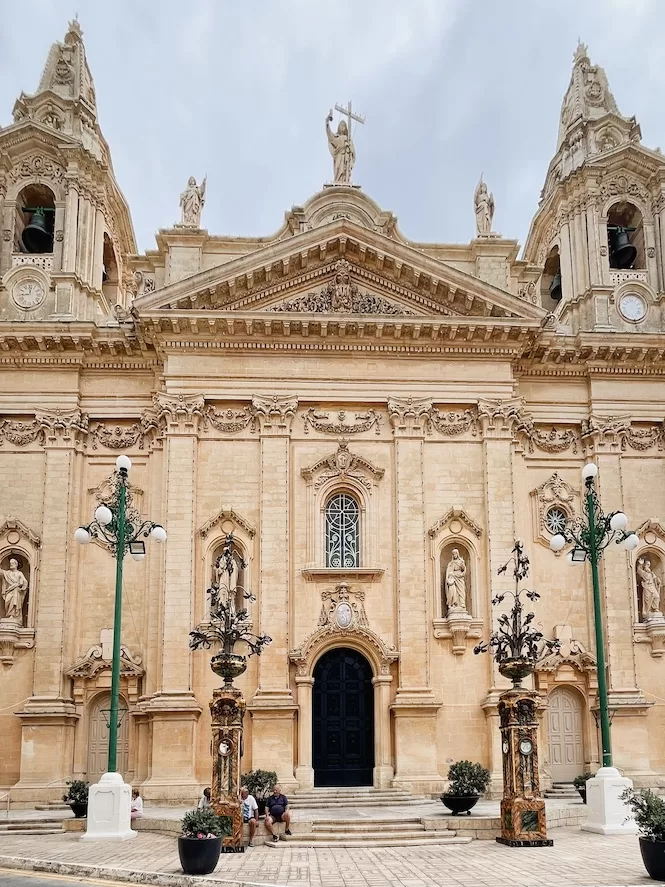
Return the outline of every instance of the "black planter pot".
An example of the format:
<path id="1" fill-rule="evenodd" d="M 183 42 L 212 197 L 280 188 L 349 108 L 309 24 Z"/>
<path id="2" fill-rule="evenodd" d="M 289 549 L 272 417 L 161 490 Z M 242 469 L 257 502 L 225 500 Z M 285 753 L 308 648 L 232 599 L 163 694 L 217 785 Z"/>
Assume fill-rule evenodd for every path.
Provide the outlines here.
<path id="1" fill-rule="evenodd" d="M 87 809 L 88 805 L 87 801 L 85 802 L 76 802 L 70 801 L 68 803 L 73 813 L 76 818 L 83 818 L 87 816 Z"/>
<path id="2" fill-rule="evenodd" d="M 588 803 L 587 802 L 587 797 L 586 786 L 578 788 L 577 789 L 577 790 L 581 797 L 584 804 Z"/>
<path id="3" fill-rule="evenodd" d="M 661 881 L 665 881 L 665 841 L 653 841 L 640 836 L 639 841 L 642 858 L 646 869 L 650 877 L 654 880 Z"/>
<path id="4" fill-rule="evenodd" d="M 178 840 L 178 848 L 181 865 L 184 873 L 191 875 L 207 875 L 214 871 L 218 863 L 222 845 L 222 837 L 203 839 L 192 838 L 180 836 Z"/>
<path id="5" fill-rule="evenodd" d="M 469 816 L 471 809 L 475 806 L 479 799 L 479 795 L 465 796 L 460 796 L 445 794 L 440 796 L 442 803 L 452 812 L 453 817 L 465 812 Z"/>

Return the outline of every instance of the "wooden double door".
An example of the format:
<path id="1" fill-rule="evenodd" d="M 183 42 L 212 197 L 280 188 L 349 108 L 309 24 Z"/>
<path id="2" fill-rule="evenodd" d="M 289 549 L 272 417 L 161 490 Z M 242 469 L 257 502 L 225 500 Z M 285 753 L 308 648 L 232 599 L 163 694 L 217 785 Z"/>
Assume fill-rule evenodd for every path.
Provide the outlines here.
<path id="1" fill-rule="evenodd" d="M 582 704 L 580 695 L 567 688 L 561 687 L 553 690 L 548 696 L 548 723 L 549 757 L 552 782 L 570 782 L 584 771 L 583 725 Z"/>
<path id="2" fill-rule="evenodd" d="M 374 698 L 371 667 L 363 655 L 349 648 L 336 648 L 324 654 L 315 666 L 312 705 L 314 785 L 319 786 L 364 786 L 373 784 L 374 750 Z"/>

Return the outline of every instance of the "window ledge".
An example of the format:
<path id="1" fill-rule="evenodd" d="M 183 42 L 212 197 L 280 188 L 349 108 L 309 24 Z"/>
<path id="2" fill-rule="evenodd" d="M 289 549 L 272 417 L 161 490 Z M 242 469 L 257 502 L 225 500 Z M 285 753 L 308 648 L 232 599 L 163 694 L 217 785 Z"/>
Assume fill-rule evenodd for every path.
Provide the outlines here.
<path id="1" fill-rule="evenodd" d="M 380 580 L 384 574 L 384 569 L 376 567 L 344 568 L 327 568 L 310 566 L 301 570 L 302 574 L 306 581 L 323 582 L 327 582 L 336 581 L 341 582 L 345 581 L 352 582 L 375 582 Z"/>

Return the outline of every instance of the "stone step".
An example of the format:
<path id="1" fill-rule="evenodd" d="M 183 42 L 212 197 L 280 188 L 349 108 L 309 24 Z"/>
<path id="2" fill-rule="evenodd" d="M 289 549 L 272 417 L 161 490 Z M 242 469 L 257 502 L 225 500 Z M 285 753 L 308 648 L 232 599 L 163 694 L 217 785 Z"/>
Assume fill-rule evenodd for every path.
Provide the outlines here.
<path id="1" fill-rule="evenodd" d="M 397 801 L 393 800 L 379 799 L 359 799 L 355 800 L 339 799 L 324 800 L 320 799 L 304 800 L 293 798 L 289 800 L 291 805 L 294 809 L 317 808 L 335 808 L 358 807 L 369 808 L 367 807 L 422 806 L 424 799 L 416 799 L 410 798 Z"/>
<path id="2" fill-rule="evenodd" d="M 401 832 L 424 831 L 424 827 L 420 820 L 406 821 L 375 820 L 371 821 L 356 821 L 344 823 L 338 821 L 330 822 L 313 821 L 312 826 L 312 833 L 338 833 L 345 834 L 358 832 L 359 833 L 378 831 Z"/>
<path id="3" fill-rule="evenodd" d="M 15 832 L 27 829 L 38 831 L 57 828 L 59 832 L 61 829 L 61 824 L 62 820 L 58 819 L 47 819 L 43 820 L 11 820 L 4 822 L 0 822 L 0 832 Z"/>
<path id="4" fill-rule="evenodd" d="M 286 840 L 282 838 L 279 842 L 266 842 L 265 846 L 279 849 L 317 846 L 317 848 L 366 848 L 435 845 L 466 844 L 473 840 L 469 837 L 460 837 L 448 832 L 440 833 L 423 831 L 414 837 L 407 837 L 401 834 L 393 836 L 383 836 L 376 838 L 367 837 L 363 840 L 355 836 L 350 839 L 339 836 L 331 840 L 320 840 L 312 841 L 310 836 L 286 836 Z"/>
<path id="5" fill-rule="evenodd" d="M 52 801 L 42 804 L 35 804 L 34 807 L 35 810 L 43 811 L 66 810 L 71 810 L 70 806 L 60 801 Z"/>
<path id="6" fill-rule="evenodd" d="M 446 840 L 456 836 L 455 832 L 446 830 L 432 831 L 427 832 L 424 828 L 401 831 L 388 828 L 381 830 L 356 831 L 352 833 L 347 832 L 325 831 L 283 836 L 283 840 L 289 841 L 293 838 L 298 841 L 310 841 L 317 844 L 328 841 L 335 842 L 350 840 L 363 842 L 381 840 L 409 840 L 425 836 L 442 838 Z"/>

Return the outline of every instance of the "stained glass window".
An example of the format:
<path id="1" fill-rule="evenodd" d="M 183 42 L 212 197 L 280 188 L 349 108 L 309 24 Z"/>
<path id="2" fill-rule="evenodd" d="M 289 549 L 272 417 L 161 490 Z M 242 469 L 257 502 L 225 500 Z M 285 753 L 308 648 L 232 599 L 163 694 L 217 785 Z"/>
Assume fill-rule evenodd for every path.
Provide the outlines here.
<path id="1" fill-rule="evenodd" d="M 360 566 L 359 545 L 359 510 L 357 502 L 350 494 L 340 493 L 333 496 L 328 502 L 325 512 L 326 556 L 326 566 L 332 568 L 355 568 Z"/>

